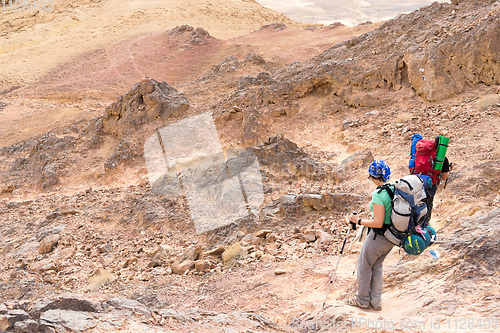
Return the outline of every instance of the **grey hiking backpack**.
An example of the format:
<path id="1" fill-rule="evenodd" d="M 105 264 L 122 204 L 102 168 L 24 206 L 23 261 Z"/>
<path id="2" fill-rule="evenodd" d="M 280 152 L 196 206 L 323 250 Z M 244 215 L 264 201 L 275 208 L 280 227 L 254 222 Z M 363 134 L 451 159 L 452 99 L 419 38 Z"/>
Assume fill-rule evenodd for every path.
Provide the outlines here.
<path id="1" fill-rule="evenodd" d="M 423 181 L 416 175 L 408 175 L 401 178 L 394 183 L 394 192 L 387 184 L 379 187 L 379 191 L 386 190 L 391 198 L 392 202 L 391 224 L 384 228 L 383 235 L 392 243 L 397 246 L 402 246 L 406 238 L 417 233 L 417 226 L 425 228 L 424 222 L 428 212 L 427 205 L 427 197 L 423 185 Z"/>

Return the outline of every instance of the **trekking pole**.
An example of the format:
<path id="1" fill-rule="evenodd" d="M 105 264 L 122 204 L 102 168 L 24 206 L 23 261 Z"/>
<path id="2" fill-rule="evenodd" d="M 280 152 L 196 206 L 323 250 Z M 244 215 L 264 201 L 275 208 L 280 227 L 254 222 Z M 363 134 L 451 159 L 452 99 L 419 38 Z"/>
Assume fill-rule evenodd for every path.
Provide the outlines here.
<path id="1" fill-rule="evenodd" d="M 445 182 L 443 189 L 446 189 L 447 184 L 449 177 L 448 177 Z M 453 164 L 451 161 L 449 165 L 450 171 L 452 171 L 453 165 Z"/>
<path id="2" fill-rule="evenodd" d="M 333 282 L 333 280 L 336 274 L 340 260 L 341 256 L 342 256 L 345 245 L 348 238 L 349 233 L 351 229 L 356 230 L 356 224 L 353 223 L 348 220 L 347 215 L 345 220 L 351 224 L 351 228 L 348 229 L 348 230 L 339 254 L 335 269 L 330 279 L 330 282 L 329 287 L 322 306 L 322 309 L 324 309 L 327 299 L 330 293 Z M 353 214 L 358 214 L 355 212 L 353 212 Z"/>

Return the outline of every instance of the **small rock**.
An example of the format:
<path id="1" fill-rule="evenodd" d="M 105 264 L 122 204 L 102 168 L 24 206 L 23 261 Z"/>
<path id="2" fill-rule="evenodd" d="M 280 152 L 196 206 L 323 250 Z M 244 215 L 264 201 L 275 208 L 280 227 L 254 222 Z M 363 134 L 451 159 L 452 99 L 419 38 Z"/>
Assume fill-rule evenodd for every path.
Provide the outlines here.
<path id="1" fill-rule="evenodd" d="M 16 322 L 14 326 L 14 332 L 19 333 L 32 333 L 39 332 L 38 328 L 38 324 L 35 320 L 30 319 L 20 322 Z"/>
<path id="2" fill-rule="evenodd" d="M 24 321 L 25 320 L 29 318 L 29 315 L 23 310 L 10 310 L 4 315 L 0 315 L 0 330 L 8 330 L 13 328 L 16 322 Z"/>
<path id="3" fill-rule="evenodd" d="M 378 116 L 380 113 L 381 112 L 377 110 L 373 110 L 371 111 L 366 113 L 365 115 L 368 116 Z"/>
<path id="4" fill-rule="evenodd" d="M 75 249 L 73 248 L 67 248 L 62 250 L 57 253 L 57 260 L 60 261 L 66 261 L 73 257 L 75 254 Z"/>
<path id="5" fill-rule="evenodd" d="M 178 262 L 174 262 L 171 267 L 173 273 L 177 274 L 182 275 L 186 273 L 193 268 L 194 268 L 194 261 L 190 260 L 184 260 L 184 261 L 180 263 Z"/>
<path id="6" fill-rule="evenodd" d="M 39 242 L 33 241 L 29 242 L 28 242 L 21 246 L 15 253 L 16 256 L 21 256 L 26 254 L 32 251 L 38 250 L 39 246 Z"/>
<path id="7" fill-rule="evenodd" d="M 268 235 L 267 233 L 266 239 L 270 242 L 276 242 L 278 240 L 278 236 L 274 233 L 269 233 Z"/>
<path id="8" fill-rule="evenodd" d="M 317 251 L 326 251 L 328 248 L 333 242 L 333 237 L 329 234 L 325 232 L 321 231 L 319 231 L 319 235 L 317 235 L 317 240 L 315 243 L 315 247 Z"/>
<path id="9" fill-rule="evenodd" d="M 252 255 L 256 258 L 258 259 L 264 255 L 264 252 L 260 250 L 258 250 L 252 253 Z"/>
<path id="10" fill-rule="evenodd" d="M 216 267 L 215 266 L 215 265 L 208 260 L 198 260 L 194 262 L 195 268 L 195 269 L 197 272 L 201 272 L 209 270 Z"/>
<path id="11" fill-rule="evenodd" d="M 43 266 L 39 269 L 40 272 L 57 271 L 57 267 L 55 263 L 53 262 L 51 262 Z"/>
<path id="12" fill-rule="evenodd" d="M 274 262 L 276 258 L 272 255 L 266 253 L 264 254 L 260 257 L 260 259 L 262 262 L 267 263 Z"/>
<path id="13" fill-rule="evenodd" d="M 151 261 L 148 265 L 148 269 L 149 268 L 161 266 L 162 263 L 162 259 L 160 253 L 157 253 L 156 255 Z"/>
<path id="14" fill-rule="evenodd" d="M 316 235 L 314 234 L 303 234 L 302 237 L 302 239 L 304 242 L 311 243 L 316 241 Z"/>
<path id="15" fill-rule="evenodd" d="M 60 215 L 66 216 L 67 215 L 74 215 L 79 213 L 78 210 L 71 206 L 63 206 L 60 211 Z"/>
<path id="16" fill-rule="evenodd" d="M 94 246 L 91 250 L 90 257 L 95 258 L 99 256 L 100 255 L 100 251 L 95 247 Z"/>
<path id="17" fill-rule="evenodd" d="M 150 281 L 151 279 L 151 278 L 150 274 L 146 273 L 142 273 L 137 276 L 137 280 L 140 281 Z"/>
<path id="18" fill-rule="evenodd" d="M 180 256 L 178 260 L 181 261 L 187 261 L 185 260 L 193 261 L 197 260 L 202 253 L 203 251 L 203 247 L 201 246 L 193 246 L 195 245 L 188 247 L 187 251 Z"/>
<path id="19" fill-rule="evenodd" d="M 263 241 L 262 240 L 262 238 L 259 238 L 251 234 L 246 234 L 241 240 L 241 244 L 244 246 L 248 246 L 257 242 Z"/>
<path id="20" fill-rule="evenodd" d="M 158 252 L 162 258 L 166 258 L 168 256 L 173 252 L 174 252 L 174 248 L 172 246 L 168 245 L 160 245 L 158 249 L 160 251 Z"/>
<path id="21" fill-rule="evenodd" d="M 139 260 L 135 257 L 131 258 L 128 258 L 125 262 L 124 264 L 123 262 L 122 268 L 126 268 L 133 264 L 137 263 L 138 261 Z"/>
<path id="22" fill-rule="evenodd" d="M 203 257 L 210 256 L 220 256 L 226 249 L 226 247 L 222 245 L 218 247 L 209 251 L 207 251 L 203 252 Z"/>
<path id="23" fill-rule="evenodd" d="M 111 244 L 109 243 L 105 243 L 107 244 L 102 244 L 97 246 L 97 251 L 98 249 L 99 253 L 103 253 L 108 252 L 111 248 Z"/>
<path id="24" fill-rule="evenodd" d="M 47 220 L 51 220 L 56 218 L 60 216 L 61 215 L 60 213 L 56 211 L 56 212 L 51 213 L 48 215 L 46 217 Z"/>
<path id="25" fill-rule="evenodd" d="M 55 247 L 58 244 L 59 240 L 59 235 L 57 234 L 45 237 L 41 242 L 39 248 L 39 253 L 41 254 L 50 253 Z"/>
<path id="26" fill-rule="evenodd" d="M 272 230 L 261 230 L 255 234 L 255 236 L 260 238 L 264 238 L 269 234 L 273 232 Z"/>
<path id="27" fill-rule="evenodd" d="M 275 243 L 271 243 L 267 245 L 266 244 L 265 251 L 268 253 L 274 256 L 278 255 L 277 246 Z"/>
<path id="28" fill-rule="evenodd" d="M 282 269 L 276 269 L 275 271 L 275 275 L 282 275 L 286 273 L 286 270 Z"/>

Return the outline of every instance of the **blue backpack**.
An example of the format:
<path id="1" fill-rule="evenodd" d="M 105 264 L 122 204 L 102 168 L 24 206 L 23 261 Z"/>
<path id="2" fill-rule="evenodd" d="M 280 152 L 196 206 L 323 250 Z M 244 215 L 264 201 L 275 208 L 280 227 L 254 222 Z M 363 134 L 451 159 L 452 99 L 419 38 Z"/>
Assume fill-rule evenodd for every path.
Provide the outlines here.
<path id="1" fill-rule="evenodd" d="M 415 168 L 416 147 L 417 142 L 422 139 L 423 139 L 421 135 L 419 134 L 413 134 L 411 138 L 412 141 L 411 146 L 411 153 L 410 151 L 411 156 L 409 162 L 409 169 L 411 170 Z"/>

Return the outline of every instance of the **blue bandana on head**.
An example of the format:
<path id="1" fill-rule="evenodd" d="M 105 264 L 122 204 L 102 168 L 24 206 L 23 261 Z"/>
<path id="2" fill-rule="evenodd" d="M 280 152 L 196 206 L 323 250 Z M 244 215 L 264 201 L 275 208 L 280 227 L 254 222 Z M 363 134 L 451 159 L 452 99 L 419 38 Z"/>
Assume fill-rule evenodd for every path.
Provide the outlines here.
<path id="1" fill-rule="evenodd" d="M 390 178 L 390 173 L 391 175 L 390 169 L 387 163 L 383 160 L 376 160 L 371 163 L 368 171 L 371 176 L 377 178 L 382 178 L 384 182 L 387 182 Z"/>

